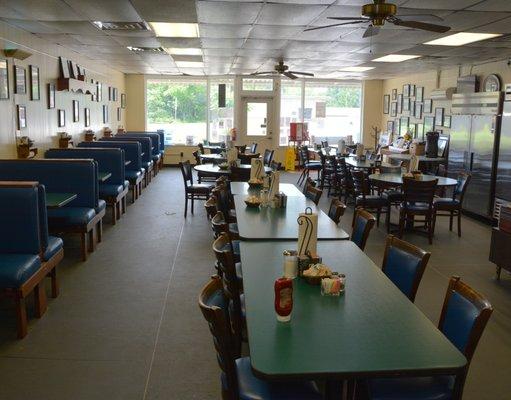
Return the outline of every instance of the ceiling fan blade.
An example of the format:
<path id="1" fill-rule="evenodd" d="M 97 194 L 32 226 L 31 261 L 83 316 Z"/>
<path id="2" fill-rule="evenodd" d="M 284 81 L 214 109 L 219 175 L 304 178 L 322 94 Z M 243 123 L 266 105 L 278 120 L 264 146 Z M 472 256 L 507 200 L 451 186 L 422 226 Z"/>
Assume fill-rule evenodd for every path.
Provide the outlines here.
<path id="1" fill-rule="evenodd" d="M 396 25 L 401 26 L 428 31 L 440 33 L 444 33 L 450 30 L 451 28 L 447 26 L 432 24 L 416 21 L 404 21 L 397 18 L 393 18 L 388 21 Z"/>
<path id="2" fill-rule="evenodd" d="M 293 71 L 286 71 L 292 74 L 300 75 L 309 76 L 313 77 L 315 75 L 312 73 L 305 72 Z"/>
<path id="3" fill-rule="evenodd" d="M 261 72 L 256 72 L 249 74 L 252 75 L 264 75 L 273 74 L 276 72 L 274 71 L 265 71 Z"/>
<path id="4" fill-rule="evenodd" d="M 298 77 L 290 72 L 283 72 L 283 76 L 284 75 L 289 78 L 293 80 L 298 78 Z"/>
<path id="5" fill-rule="evenodd" d="M 371 20 L 362 20 L 360 21 L 356 21 L 344 23 L 333 24 L 324 26 L 308 28 L 303 31 L 309 31 L 327 28 L 345 25 L 349 25 L 369 22 Z"/>
<path id="6" fill-rule="evenodd" d="M 380 29 L 379 27 L 376 27 L 372 25 L 369 25 L 365 32 L 364 31 L 363 38 L 365 38 L 375 36 L 379 33 Z"/>
<path id="7" fill-rule="evenodd" d="M 359 20 L 368 21 L 372 20 L 370 18 L 362 17 L 327 17 L 327 19 L 338 20 Z"/>

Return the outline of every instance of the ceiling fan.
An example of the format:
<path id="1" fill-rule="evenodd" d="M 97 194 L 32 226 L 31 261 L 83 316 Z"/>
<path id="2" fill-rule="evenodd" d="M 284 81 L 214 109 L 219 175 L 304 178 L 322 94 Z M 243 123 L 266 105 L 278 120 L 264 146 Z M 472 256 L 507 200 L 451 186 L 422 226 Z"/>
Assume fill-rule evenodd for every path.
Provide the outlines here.
<path id="1" fill-rule="evenodd" d="M 267 71 L 251 73 L 250 75 L 254 75 L 252 76 L 259 75 L 283 75 L 291 79 L 295 79 L 300 78 L 296 75 L 301 75 L 313 77 L 314 75 L 313 73 L 293 71 L 289 71 L 289 67 L 283 63 L 285 62 L 281 60 L 277 65 L 276 64 L 273 71 Z"/>
<path id="2" fill-rule="evenodd" d="M 305 31 L 309 31 L 339 26 L 346 25 L 361 24 L 370 23 L 363 35 L 364 38 L 374 36 L 378 34 L 381 26 L 388 22 L 398 26 L 440 33 L 444 33 L 452 29 L 446 26 L 423 22 L 406 20 L 397 17 L 397 7 L 395 4 L 387 3 L 383 0 L 373 0 L 373 4 L 367 4 L 362 6 L 361 17 L 327 17 L 328 19 L 346 21 L 350 22 L 340 23 L 305 29 Z M 433 15 L 419 14 L 421 15 L 403 15 L 403 17 L 417 17 L 421 18 L 426 17 L 442 20 L 441 18 Z"/>

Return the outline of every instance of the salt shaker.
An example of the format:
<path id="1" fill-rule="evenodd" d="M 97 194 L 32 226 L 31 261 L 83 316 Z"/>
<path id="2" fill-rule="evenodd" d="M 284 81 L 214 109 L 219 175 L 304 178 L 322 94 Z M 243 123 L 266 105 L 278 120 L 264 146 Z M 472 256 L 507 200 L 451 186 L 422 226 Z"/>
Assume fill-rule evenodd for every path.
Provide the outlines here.
<path id="1" fill-rule="evenodd" d="M 288 278 L 293 279 L 297 276 L 298 272 L 298 258 L 296 250 L 285 250 L 283 253 L 283 269 L 284 277 Z"/>

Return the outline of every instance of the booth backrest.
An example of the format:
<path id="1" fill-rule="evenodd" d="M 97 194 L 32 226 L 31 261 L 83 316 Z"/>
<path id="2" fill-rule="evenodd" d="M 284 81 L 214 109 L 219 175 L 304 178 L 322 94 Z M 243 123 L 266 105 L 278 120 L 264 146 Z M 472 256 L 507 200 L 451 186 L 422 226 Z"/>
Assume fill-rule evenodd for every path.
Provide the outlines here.
<path id="1" fill-rule="evenodd" d="M 125 170 L 140 170 L 142 167 L 141 160 L 142 162 L 141 153 L 141 144 L 137 142 L 128 141 L 124 142 L 112 142 L 102 141 L 100 142 L 97 141 L 93 142 L 82 142 L 77 145 L 80 148 L 113 148 L 120 149 L 124 150 L 125 161 L 130 161 L 130 164 L 125 167 Z"/>
<path id="2" fill-rule="evenodd" d="M 41 247 L 43 251 L 47 248 L 49 239 L 48 218 L 46 204 L 46 192 L 44 184 L 38 184 L 38 193 L 39 215 L 39 223 L 40 235 Z"/>
<path id="3" fill-rule="evenodd" d="M 160 141 L 160 136 L 158 133 L 154 132 L 128 132 L 125 134 L 119 134 L 115 137 L 150 137 L 152 141 L 152 147 L 153 145 L 152 154 L 155 155 L 159 155 L 160 153 L 161 146 Z"/>
<path id="4" fill-rule="evenodd" d="M 123 185 L 125 178 L 124 150 L 117 148 L 75 148 L 73 149 L 51 149 L 46 151 L 45 158 L 52 159 L 58 158 L 73 159 L 94 159 L 98 164 L 98 168 L 100 172 L 107 172 L 112 174 L 108 181 L 109 184 Z"/>
<path id="5" fill-rule="evenodd" d="M 38 188 L 37 182 L 0 182 L 0 253 L 21 254 L 40 254 L 41 250 L 39 219 Z"/>
<path id="6" fill-rule="evenodd" d="M 152 142 L 151 138 L 147 137 L 128 137 L 122 134 L 118 137 L 114 137 L 104 138 L 99 139 L 99 142 L 107 141 L 112 142 L 137 142 L 141 144 L 143 156 L 142 157 L 142 161 L 147 163 L 152 161 Z"/>
<path id="7" fill-rule="evenodd" d="M 74 207 L 81 207 L 94 208 L 98 207 L 99 195 L 98 170 L 97 163 L 91 159 L 69 160 L 71 159 L 39 159 L 35 160 L 0 160 L 0 180 L 37 181 L 45 186 L 46 192 L 59 193 L 74 193 L 78 197 L 65 206 Z"/>

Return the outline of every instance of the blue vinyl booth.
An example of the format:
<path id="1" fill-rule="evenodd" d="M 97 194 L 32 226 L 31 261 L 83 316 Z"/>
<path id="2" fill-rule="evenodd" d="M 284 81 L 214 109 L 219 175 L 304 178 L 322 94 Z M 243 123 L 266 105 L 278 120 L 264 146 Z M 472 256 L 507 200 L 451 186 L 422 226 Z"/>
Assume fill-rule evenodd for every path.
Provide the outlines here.
<path id="1" fill-rule="evenodd" d="M 129 183 L 125 178 L 125 157 L 124 150 L 117 148 L 70 148 L 68 149 L 51 149 L 45 152 L 45 158 L 54 159 L 94 159 L 98 165 L 99 172 L 110 173 L 111 175 L 106 181 L 99 183 L 99 198 L 105 200 L 108 207 L 112 208 L 112 222 L 115 224 L 120 215 L 126 211 L 126 196 L 129 189 Z"/>
<path id="2" fill-rule="evenodd" d="M 77 145 L 78 148 L 112 148 L 124 150 L 125 158 L 125 177 L 129 182 L 129 187 L 132 192 L 132 202 L 134 202 L 140 195 L 142 188 L 142 181 L 144 177 L 145 170 L 142 165 L 141 148 L 141 143 L 129 141 L 123 142 L 111 142 L 103 141 L 99 142 L 95 141 L 96 142 L 82 142 Z"/>
<path id="3" fill-rule="evenodd" d="M 101 243 L 102 235 L 102 219 L 105 214 L 106 204 L 104 200 L 99 199 L 98 166 L 94 160 L 48 159 L 40 159 L 36 160 L 0 160 L 0 180 L 15 181 L 36 181 L 45 186 L 47 193 L 68 193 L 75 194 L 76 198 L 61 207 L 48 209 L 48 224 L 50 233 L 78 233 L 81 237 L 81 244 L 82 258 L 85 262 L 87 256 L 87 249 L 92 252 L 95 246 L 95 232 L 97 232 L 97 241 Z"/>
<path id="4" fill-rule="evenodd" d="M 0 181 L 0 289 L 5 297 L 13 298 L 16 307 L 17 327 L 17 334 L 20 339 L 27 335 L 27 316 L 25 304 L 25 300 L 33 291 L 35 296 L 35 314 L 39 319 L 45 312 L 47 307 L 44 280 L 47 275 L 52 278 L 52 297 L 58 297 L 58 286 L 56 276 L 56 267 L 63 257 L 63 241 L 59 238 L 49 236 L 46 210 L 45 187 L 36 182 L 20 181 Z"/>
<path id="5" fill-rule="evenodd" d="M 133 142 L 137 142 L 141 144 L 142 150 L 142 166 L 145 170 L 145 174 L 144 178 L 146 187 L 150 181 L 153 168 L 152 153 L 152 142 L 151 138 L 147 137 L 130 137 L 121 134 L 117 137 L 100 138 L 99 142 L 107 141 L 110 142 L 127 142 L 125 141 Z"/>
<path id="6" fill-rule="evenodd" d="M 150 137 L 152 141 L 152 159 L 154 166 L 153 173 L 153 177 L 159 172 L 159 168 L 161 164 L 162 157 L 160 153 L 160 147 L 161 149 L 160 140 L 160 135 L 155 132 L 128 132 L 123 134 L 121 133 L 116 135 L 116 137 Z"/>

